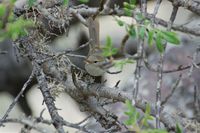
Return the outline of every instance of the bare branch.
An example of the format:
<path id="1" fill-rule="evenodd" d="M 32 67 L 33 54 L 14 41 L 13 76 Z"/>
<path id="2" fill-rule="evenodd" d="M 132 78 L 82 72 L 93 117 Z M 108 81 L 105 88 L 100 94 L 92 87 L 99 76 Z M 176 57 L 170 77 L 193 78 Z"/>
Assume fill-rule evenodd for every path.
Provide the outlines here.
<path id="1" fill-rule="evenodd" d="M 170 93 L 165 99 L 165 100 L 161 102 L 161 106 L 162 106 L 167 103 L 170 97 L 172 97 L 172 96 L 177 88 L 181 80 L 182 76 L 182 75 L 183 74 L 179 75 L 179 77 L 176 81 L 172 88 L 171 92 Z"/>
<path id="2" fill-rule="evenodd" d="M 23 94 L 27 87 L 31 82 L 33 79 L 35 75 L 34 71 L 33 70 L 29 78 L 23 86 L 21 90 L 17 96 L 15 97 L 14 101 L 13 101 L 4 115 L 1 119 L 0 122 L 0 127 L 2 125 L 2 121 L 3 121 L 7 118 L 9 114 L 12 110 L 18 101 L 19 99 Z"/>

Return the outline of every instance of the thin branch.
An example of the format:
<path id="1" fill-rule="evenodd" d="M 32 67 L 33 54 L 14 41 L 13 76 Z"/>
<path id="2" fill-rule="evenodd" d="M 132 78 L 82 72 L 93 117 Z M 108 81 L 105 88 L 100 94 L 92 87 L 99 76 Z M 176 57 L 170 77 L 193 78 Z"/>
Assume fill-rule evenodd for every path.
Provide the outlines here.
<path id="1" fill-rule="evenodd" d="M 21 119 L 17 119 L 11 118 L 13 119 L 6 119 L 1 122 L 6 123 L 19 123 L 25 125 L 26 125 L 39 132 L 44 133 L 54 133 L 54 131 L 49 130 L 46 128 L 41 127 L 37 125 L 36 124 L 35 122 L 27 118 Z"/>
<path id="2" fill-rule="evenodd" d="M 182 71 L 187 69 L 191 68 L 191 65 L 179 65 L 177 68 L 169 70 L 162 70 L 163 73 L 170 73 Z M 157 72 L 159 71 L 155 68 L 148 62 L 147 58 L 146 56 L 143 60 L 145 65 L 147 69 L 153 72 Z M 198 66 L 199 68 L 200 64 L 200 61 L 199 63 L 195 63 L 197 67 Z"/>
<path id="3" fill-rule="evenodd" d="M 158 63 L 157 69 L 158 71 L 157 76 L 158 80 L 157 78 L 156 93 L 156 101 L 155 105 L 156 113 L 156 128 L 160 128 L 160 122 L 161 104 L 160 106 L 161 102 L 161 92 L 162 78 L 163 60 L 163 56 L 161 53 L 160 58 L 160 59 Z M 157 0 L 154 8 L 153 16 L 151 20 L 152 22 L 152 26 L 154 27 L 155 22 L 155 18 L 158 12 L 158 10 L 162 1 L 163 0 Z"/>
<path id="4" fill-rule="evenodd" d="M 83 24 L 87 27 L 88 27 L 88 24 L 84 17 L 76 10 L 72 8 L 70 8 L 69 12 L 70 10 L 72 14 Z"/>
<path id="5" fill-rule="evenodd" d="M 137 99 L 138 94 L 139 90 L 139 81 L 141 77 L 141 71 L 142 63 L 142 59 L 140 58 L 137 60 L 136 61 L 136 68 L 134 73 L 135 75 L 133 87 L 133 95 L 134 99 Z M 137 46 L 137 55 L 140 57 L 143 55 L 144 48 L 143 44 L 144 46 L 144 42 L 143 41 L 145 40 L 138 40 L 140 41 L 138 45 Z"/>
<path id="6" fill-rule="evenodd" d="M 198 121 L 199 119 L 200 121 L 200 97 L 199 99 L 200 95 L 200 91 L 198 86 L 196 84 L 194 87 L 194 113 L 196 116 Z M 198 119 L 198 117 L 199 117 L 199 118 Z"/>
<path id="7" fill-rule="evenodd" d="M 192 57 L 192 61 L 190 69 L 188 74 L 190 78 L 191 76 L 193 71 L 195 67 L 198 68 L 200 67 L 195 63 L 197 59 L 198 55 L 200 51 L 200 44 L 194 53 Z"/>
<path id="8" fill-rule="evenodd" d="M 50 115 L 53 122 L 54 127 L 57 129 L 58 133 L 65 133 L 63 126 L 63 118 L 58 114 L 57 109 L 55 105 L 53 97 L 51 96 L 50 89 L 48 86 L 45 76 L 44 72 L 43 71 L 37 63 L 34 63 L 34 67 L 36 74 L 35 74 L 41 91 L 44 98 L 44 101 L 48 109 Z"/>
<path id="9" fill-rule="evenodd" d="M 81 90 L 81 94 L 87 96 L 94 96 L 98 98 L 103 97 L 101 98 L 106 98 L 121 102 L 125 102 L 127 99 L 131 100 L 134 105 L 138 108 L 145 112 L 146 108 L 146 104 L 148 104 L 151 106 L 151 110 L 150 114 L 155 117 L 156 117 L 156 112 L 154 106 L 155 105 L 152 105 L 146 101 L 142 100 L 144 99 L 139 99 L 135 100 L 132 98 L 132 94 L 121 91 L 121 90 L 108 87 L 101 84 L 93 84 L 89 85 L 79 80 L 77 80 L 76 84 Z M 168 130 L 175 129 L 177 121 L 182 125 L 184 126 L 185 122 L 182 118 L 174 115 L 173 116 L 168 113 L 169 112 L 162 111 L 161 113 L 160 120 L 166 127 Z M 116 91 L 113 91 L 114 90 Z"/>
<path id="10" fill-rule="evenodd" d="M 80 125 L 87 121 L 90 117 L 91 119 L 91 115 L 87 116 L 86 118 L 81 121 L 77 123 L 74 124 L 79 125 Z"/>
<path id="11" fill-rule="evenodd" d="M 156 109 L 158 116 L 157 116 L 158 118 L 156 120 L 156 127 L 159 128 L 160 128 L 160 121 L 161 105 L 161 90 L 163 78 L 163 74 L 164 58 L 164 53 L 161 53 L 161 54 L 158 66 L 158 73 L 157 75 L 158 79 L 157 83 L 156 98 Z M 167 26 L 167 30 L 170 31 L 172 26 L 172 24 L 174 21 L 176 17 L 178 11 L 178 7 L 177 6 L 173 6 L 173 8 L 170 19 Z M 165 50 L 167 46 L 167 42 L 166 42 L 163 47 L 164 47 Z"/>
<path id="12" fill-rule="evenodd" d="M 123 38 L 120 46 L 120 50 L 122 54 L 125 53 L 125 47 L 127 40 L 128 42 L 129 36 L 127 33 Z"/>
<path id="13" fill-rule="evenodd" d="M 165 100 L 161 102 L 161 106 L 162 106 L 167 103 L 170 98 L 170 96 L 171 98 L 177 88 L 181 80 L 182 76 L 182 75 L 183 74 L 179 75 L 179 77 L 176 81 L 172 88 L 172 89 L 170 93 L 165 99 Z"/>
<path id="14" fill-rule="evenodd" d="M 200 4 L 198 0 L 167 0 L 173 3 L 171 4 L 175 4 L 175 5 L 183 7 L 193 12 L 194 13 L 198 14 L 199 16 L 200 14 Z"/>
<path id="15" fill-rule="evenodd" d="M 3 121 L 7 118 L 9 114 L 12 110 L 18 101 L 20 97 L 21 97 L 29 84 L 30 84 L 34 77 L 35 75 L 33 70 L 31 74 L 32 75 L 30 75 L 28 80 L 26 81 L 18 95 L 17 95 L 13 101 L 4 115 L 1 119 L 0 122 L 0 126 L 2 126 L 2 121 Z"/>
<path id="16" fill-rule="evenodd" d="M 110 8 L 112 0 L 106 0 L 105 5 L 104 3 L 104 8 L 102 12 L 107 12 L 108 13 L 111 9 Z"/>
<path id="17" fill-rule="evenodd" d="M 59 58 L 59 57 L 64 55 L 73 57 L 86 58 L 85 56 L 81 55 L 74 54 L 70 54 L 70 53 L 75 52 L 84 48 L 88 46 L 91 42 L 92 41 L 88 41 L 88 42 L 84 44 L 73 50 L 69 50 L 69 49 L 62 52 L 60 52 L 56 54 L 52 55 L 46 53 L 36 52 L 40 54 L 45 54 L 45 55 L 49 57 L 47 58 L 42 60 L 36 61 L 40 64 L 41 64 L 51 60 Z"/>
<path id="18" fill-rule="evenodd" d="M 80 6 L 78 7 L 79 6 L 74 6 L 73 8 L 73 6 L 66 9 L 70 11 L 71 10 L 76 10 L 80 15 L 85 16 L 90 16 L 96 14 L 98 12 L 98 8 L 93 8 Z M 200 30 L 191 28 L 189 27 L 183 26 L 185 25 L 179 25 L 173 24 L 172 27 L 173 30 L 182 31 L 180 32 L 188 33 L 193 35 L 200 36 Z M 146 16 L 149 20 L 155 19 L 155 21 L 156 24 L 159 24 L 165 27 L 167 27 L 167 22 L 164 20 L 156 17 L 154 18 L 154 17 L 154 15 L 152 14 L 147 13 Z M 100 15 L 113 15 L 124 16 L 125 14 L 123 10 L 121 9 L 116 8 L 111 11 L 109 12 L 101 12 Z M 26 12 L 22 11 L 26 9 L 19 9 L 15 11 L 14 12 L 14 13 L 19 14 L 21 15 L 25 13 Z M 18 11 L 19 10 L 21 11 Z M 134 12 L 133 13 L 134 15 Z"/>
<path id="19" fill-rule="evenodd" d="M 6 10 L 2 18 L 2 24 L 1 28 L 3 29 L 6 28 L 6 25 L 8 21 L 11 10 L 11 4 L 8 2 L 5 9 L 6 9 Z"/>
<path id="20" fill-rule="evenodd" d="M 9 52 L 7 51 L 0 51 L 0 54 L 7 54 Z"/>

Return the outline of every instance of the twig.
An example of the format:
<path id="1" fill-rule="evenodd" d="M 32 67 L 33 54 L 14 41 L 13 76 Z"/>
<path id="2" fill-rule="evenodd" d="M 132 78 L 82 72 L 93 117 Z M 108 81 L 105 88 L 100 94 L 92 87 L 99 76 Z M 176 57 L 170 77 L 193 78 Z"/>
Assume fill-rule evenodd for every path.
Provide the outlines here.
<path id="1" fill-rule="evenodd" d="M 134 99 L 137 99 L 139 88 L 139 81 L 141 76 L 140 73 L 141 75 L 142 60 L 140 57 L 137 61 L 136 59 L 136 68 L 134 73 L 135 75 L 133 89 L 133 95 Z M 144 44 L 143 40 L 138 40 L 140 41 L 137 47 L 137 54 L 139 57 L 143 55 L 143 44 Z"/>
<path id="2" fill-rule="evenodd" d="M 96 14 L 98 12 L 98 8 L 81 7 L 83 6 L 77 7 L 73 6 L 68 8 L 69 11 L 74 9 L 77 10 L 78 13 L 83 16 L 90 16 Z M 172 27 L 172 29 L 186 33 L 187 33 L 198 36 L 200 35 L 200 30 L 187 27 L 183 25 L 179 25 L 173 24 Z M 154 17 L 156 24 L 159 24 L 165 27 L 167 27 L 167 25 L 168 23 L 164 20 L 156 17 L 152 14 L 146 13 L 146 18 L 150 19 L 151 21 Z M 125 14 L 123 10 L 121 9 L 116 8 L 109 12 L 101 12 L 100 16 L 101 15 L 113 15 L 124 16 Z M 22 11 L 15 10 L 17 11 L 14 11 L 14 13 L 21 15 L 25 13 L 23 10 L 25 9 L 18 9 Z M 134 12 L 133 13 L 134 15 Z"/>
<path id="3" fill-rule="evenodd" d="M 185 8 L 199 15 L 200 15 L 200 4 L 198 0 L 188 0 L 190 1 L 184 0 L 174 0 L 176 1 L 172 0 L 167 0 L 171 2 L 172 2 L 172 3 L 177 5 L 178 6 L 184 7 Z"/>
<path id="4" fill-rule="evenodd" d="M 40 89 L 44 98 L 44 101 L 48 109 L 50 115 L 53 122 L 54 127 L 57 129 L 58 133 L 65 133 L 63 126 L 63 118 L 58 114 L 57 109 L 55 105 L 54 100 L 50 93 L 50 90 L 47 83 L 44 72 L 43 71 L 40 67 L 35 61 L 34 63 L 34 67 L 36 74 L 35 74 L 39 85 L 40 87 Z"/>
<path id="5" fill-rule="evenodd" d="M 74 124 L 79 125 L 80 125 L 88 120 L 91 116 L 90 114 L 89 116 L 88 116 L 84 119 L 81 121 L 77 123 Z"/>
<path id="6" fill-rule="evenodd" d="M 199 66 L 195 63 L 197 59 L 199 51 L 200 51 L 200 44 L 194 53 L 192 57 L 192 61 L 191 65 L 188 75 L 190 78 L 194 69 L 194 67 L 199 68 Z"/>
<path id="7" fill-rule="evenodd" d="M 44 133 L 54 133 L 54 131 L 49 130 L 45 128 L 43 128 L 39 126 L 37 126 L 35 122 L 27 118 L 23 119 L 6 119 L 1 122 L 6 123 L 19 123 L 25 125 L 26 125 L 39 132 Z"/>
<path id="8" fill-rule="evenodd" d="M 69 9 L 69 10 L 79 21 L 87 27 L 88 27 L 88 24 L 84 17 L 76 10 L 72 8 Z"/>
<path id="9" fill-rule="evenodd" d="M 194 87 L 194 114 L 198 115 L 196 116 L 199 117 L 200 117 L 200 100 L 199 95 L 200 97 L 200 92 L 198 87 L 196 84 Z M 200 118 L 198 118 L 196 119 L 200 119 Z"/>
<path id="10" fill-rule="evenodd" d="M 5 9 L 6 9 L 6 10 L 2 18 L 2 24 L 1 28 L 3 29 L 6 28 L 6 25 L 8 21 L 11 10 L 11 6 L 10 2 L 8 2 Z"/>
<path id="11" fill-rule="evenodd" d="M 105 5 L 104 3 L 104 8 L 102 12 L 108 13 L 110 10 L 110 8 L 112 0 L 106 0 Z"/>
<path id="12" fill-rule="evenodd" d="M 187 69 L 191 68 L 191 65 L 179 65 L 177 68 L 169 70 L 162 70 L 163 73 L 170 73 L 182 71 Z M 158 72 L 158 70 L 151 65 L 148 61 L 146 55 L 143 59 L 145 65 L 147 69 L 153 72 Z M 200 61 L 199 63 L 195 63 L 195 65 L 199 67 L 200 65 Z"/>
<path id="13" fill-rule="evenodd" d="M 9 114 L 12 110 L 18 101 L 19 99 L 23 94 L 27 87 L 31 82 L 33 79 L 35 75 L 34 71 L 32 71 L 31 75 L 30 75 L 28 80 L 26 81 L 18 95 L 17 95 L 13 101 L 4 115 L 1 119 L 0 122 L 0 126 L 2 126 L 2 121 L 3 121 L 7 118 Z"/>
<path id="14" fill-rule="evenodd" d="M 108 70 L 106 72 L 109 74 L 118 74 L 122 72 L 121 70 L 119 71 L 112 72 Z"/>
<path id="15" fill-rule="evenodd" d="M 125 53 L 125 47 L 127 40 L 128 42 L 129 36 L 127 33 L 123 38 L 120 46 L 120 50 L 122 54 Z"/>
<path id="16" fill-rule="evenodd" d="M 157 67 L 158 72 L 157 75 L 158 81 L 157 79 L 156 92 L 156 101 L 155 105 L 156 113 L 156 128 L 160 128 L 160 116 L 161 110 L 160 112 L 161 97 L 161 93 L 162 77 L 163 57 L 164 56 L 160 55 L 160 59 Z M 158 10 L 162 1 L 163 0 L 157 0 L 154 8 L 153 15 L 151 19 L 152 23 L 152 27 L 154 27 L 155 22 L 155 18 L 158 12 Z"/>
<path id="17" fill-rule="evenodd" d="M 178 76 L 180 77 L 177 79 L 175 84 L 174 84 L 170 93 L 165 99 L 165 100 L 161 102 L 161 106 L 162 106 L 167 103 L 170 97 L 172 97 L 172 96 L 177 88 L 181 80 L 182 76 L 182 74 Z"/>
<path id="18" fill-rule="evenodd" d="M 0 51 L 0 54 L 7 54 L 9 52 L 7 51 Z"/>
<path id="19" fill-rule="evenodd" d="M 158 79 L 157 83 L 156 96 L 156 109 L 158 116 L 156 118 L 156 127 L 159 128 L 160 128 L 160 121 L 161 105 L 161 90 L 163 77 L 163 73 L 164 59 L 164 53 L 161 53 L 161 54 L 158 66 L 158 73 L 157 75 Z M 167 30 L 170 31 L 172 26 L 172 24 L 174 21 L 176 17 L 178 11 L 178 7 L 174 5 L 173 8 L 170 19 L 168 23 Z M 164 47 L 163 45 L 164 49 L 166 49 L 167 45 L 167 42 L 165 42 Z"/>
<path id="20" fill-rule="evenodd" d="M 79 80 L 76 80 L 76 83 L 80 90 L 81 90 L 81 94 L 85 96 L 94 96 L 100 98 L 104 98 L 111 99 L 116 101 L 125 102 L 125 100 L 129 99 L 129 100 L 133 101 L 134 104 L 135 102 L 135 106 L 145 112 L 146 104 L 148 104 L 151 106 L 151 110 L 150 114 L 155 117 L 156 117 L 156 113 L 155 109 L 153 105 L 143 100 L 144 99 L 139 99 L 135 100 L 132 98 L 132 94 L 125 92 L 121 91 L 121 90 L 108 87 L 101 84 L 93 84 L 89 85 Z M 182 125 L 184 126 L 185 122 L 182 118 L 174 115 L 173 116 L 168 113 L 169 112 L 162 111 L 161 113 L 160 120 L 165 126 L 168 130 L 174 130 L 176 126 L 177 121 Z"/>
<path id="21" fill-rule="evenodd" d="M 36 61 L 40 64 L 47 62 L 47 61 L 59 58 L 59 57 L 64 55 L 73 57 L 86 58 L 85 56 L 81 55 L 74 54 L 70 54 L 70 53 L 75 52 L 82 49 L 86 47 L 90 44 L 91 41 L 88 41 L 88 42 L 80 46 L 74 50 L 66 50 L 62 52 L 58 53 L 55 55 L 51 55 L 44 53 L 37 52 L 37 53 L 44 54 L 48 56 L 51 56 L 47 58 L 42 60 L 41 60 Z"/>
<path id="22" fill-rule="evenodd" d="M 142 62 L 142 58 L 140 58 L 136 60 L 136 68 L 134 74 L 135 74 L 133 89 L 133 98 L 136 99 L 137 99 L 139 91 L 139 83 L 140 83 L 139 81 L 141 77 L 141 72 Z M 137 36 L 136 34 L 139 44 L 138 42 L 137 49 L 137 56 L 142 57 L 143 57 L 144 51 L 144 39 L 139 38 L 138 34 Z M 140 10 L 141 10 L 144 16 L 146 16 L 146 0 L 141 0 L 141 6 Z M 137 22 L 140 24 L 144 23 L 143 22 L 143 19 L 142 21 Z M 124 41 L 126 41 L 125 39 Z M 128 38 L 127 39 L 128 41 Z"/>
<path id="23" fill-rule="evenodd" d="M 141 2 L 142 6 L 142 11 L 144 15 L 145 16 L 146 16 L 147 10 L 147 0 L 141 0 L 142 4 Z"/>

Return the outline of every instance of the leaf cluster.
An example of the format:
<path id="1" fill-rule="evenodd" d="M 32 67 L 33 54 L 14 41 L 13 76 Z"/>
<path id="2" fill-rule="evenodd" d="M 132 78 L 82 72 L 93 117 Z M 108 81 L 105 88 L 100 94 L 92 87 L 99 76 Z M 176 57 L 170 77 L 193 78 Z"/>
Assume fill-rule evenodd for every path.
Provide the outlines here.
<path id="1" fill-rule="evenodd" d="M 154 120 L 153 116 L 149 115 L 151 114 L 151 109 L 149 104 L 146 104 L 145 114 L 144 112 L 143 116 L 140 116 L 140 113 L 136 110 L 136 106 L 135 108 L 130 100 L 126 100 L 125 103 L 126 106 L 128 111 L 124 112 L 128 117 L 128 119 L 123 123 L 128 126 L 132 126 L 132 130 L 136 132 L 137 133 L 167 133 L 167 131 L 162 129 L 151 129 L 149 123 L 150 122 Z M 176 126 L 175 133 L 181 133 L 183 132 L 180 126 L 178 125 L 180 124 L 176 124 Z"/>
<path id="2" fill-rule="evenodd" d="M 159 129 L 151 129 L 149 128 L 149 124 L 148 122 L 153 120 L 153 118 L 150 114 L 151 110 L 149 105 L 147 103 L 145 112 L 142 117 L 141 115 L 140 117 L 140 113 L 135 109 L 137 108 L 133 106 L 131 101 L 127 100 L 126 99 L 125 104 L 127 108 L 129 110 L 125 112 L 125 115 L 129 116 L 128 117 L 128 119 L 123 123 L 128 126 L 132 126 L 131 130 L 135 131 L 137 133 L 167 133 L 167 131 Z"/>
<path id="3" fill-rule="evenodd" d="M 116 54 L 117 54 L 118 50 L 117 48 L 113 47 L 113 45 L 112 40 L 110 36 L 107 36 L 106 40 L 106 44 L 105 44 L 103 48 L 102 46 L 103 53 L 102 53 L 104 57 L 110 57 Z"/>
<path id="4" fill-rule="evenodd" d="M 168 43 L 176 45 L 180 44 L 180 40 L 178 36 L 175 32 L 167 31 L 155 28 L 151 25 L 153 25 L 152 22 L 145 18 L 141 12 L 134 12 L 136 5 L 135 6 L 136 1 L 134 0 L 130 0 L 129 3 L 125 2 L 123 3 L 124 7 L 124 12 L 126 16 L 132 17 L 134 13 L 134 18 L 136 22 L 135 24 L 129 24 L 124 21 L 120 20 L 119 18 L 115 18 L 115 19 L 119 26 L 125 26 L 125 28 L 127 32 L 130 37 L 136 39 L 140 39 L 147 42 L 148 45 L 151 46 L 154 44 L 159 52 L 162 53 L 164 52 L 164 46 L 167 42 Z"/>
<path id="5" fill-rule="evenodd" d="M 15 17 L 13 13 L 11 12 L 13 8 L 15 1 L 16 0 L 10 0 L 9 2 L 5 3 L 4 2 L 0 4 L 0 41 L 1 41 L 7 38 L 11 38 L 12 40 L 16 40 L 18 38 L 22 36 L 24 36 L 28 34 L 27 29 L 28 27 L 32 27 L 34 24 L 32 20 L 27 20 L 22 17 L 16 18 Z M 10 8 L 7 8 L 8 7 Z"/>

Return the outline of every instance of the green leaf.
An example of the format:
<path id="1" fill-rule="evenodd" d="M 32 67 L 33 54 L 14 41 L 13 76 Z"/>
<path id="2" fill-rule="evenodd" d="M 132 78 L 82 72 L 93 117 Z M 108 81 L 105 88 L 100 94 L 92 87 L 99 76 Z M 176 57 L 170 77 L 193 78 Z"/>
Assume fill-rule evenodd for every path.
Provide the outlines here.
<path id="1" fill-rule="evenodd" d="M 156 46 L 159 52 L 162 53 L 164 50 L 163 44 L 162 37 L 158 32 L 156 35 Z"/>
<path id="2" fill-rule="evenodd" d="M 124 124 L 129 126 L 132 125 L 133 125 L 134 121 L 134 119 L 127 119 L 129 120 L 125 120 Z"/>
<path id="3" fill-rule="evenodd" d="M 33 6 L 37 0 L 28 0 L 28 4 L 29 8 Z"/>
<path id="4" fill-rule="evenodd" d="M 136 30 L 134 26 L 132 25 L 130 26 L 126 26 L 126 30 L 131 37 L 134 38 L 136 37 Z"/>
<path id="5" fill-rule="evenodd" d="M 138 21 L 142 21 L 144 19 L 144 15 L 143 17 L 142 13 L 138 13 L 135 15 L 135 19 Z"/>
<path id="6" fill-rule="evenodd" d="M 142 27 L 139 28 L 139 35 L 142 40 L 144 39 L 146 28 L 142 26 Z"/>
<path id="7" fill-rule="evenodd" d="M 128 109 L 128 111 L 124 113 L 128 116 L 128 118 L 124 123 L 127 125 L 136 125 L 138 120 L 140 116 L 140 115 L 137 111 L 136 109 L 132 104 L 130 100 L 126 100 L 125 103 L 125 104 Z"/>
<path id="8" fill-rule="evenodd" d="M 0 42 L 4 41 L 7 37 L 8 39 L 8 34 L 3 32 L 0 30 Z"/>
<path id="9" fill-rule="evenodd" d="M 125 2 L 123 2 L 123 4 L 124 8 L 128 8 L 129 10 L 129 3 Z"/>
<path id="10" fill-rule="evenodd" d="M 33 23 L 31 20 L 25 20 L 22 18 L 17 19 L 15 22 L 9 23 L 7 24 L 6 29 L 8 36 L 12 38 L 14 40 L 16 40 L 18 37 L 23 36 L 27 34 L 26 29 L 28 27 L 33 27 L 34 24 Z"/>
<path id="11" fill-rule="evenodd" d="M 165 130 L 161 129 L 145 129 L 147 130 L 142 130 L 142 132 L 140 133 L 169 133 Z"/>
<path id="12" fill-rule="evenodd" d="M 10 0 L 10 1 L 13 5 L 16 1 L 17 0 Z"/>
<path id="13" fill-rule="evenodd" d="M 124 12 L 126 16 L 132 16 L 132 10 L 131 10 L 127 8 L 123 8 Z"/>
<path id="14" fill-rule="evenodd" d="M 167 31 L 161 31 L 161 34 L 163 38 L 164 39 L 168 42 L 169 42 L 173 44 L 178 44 L 176 45 L 180 44 L 180 40 L 177 35 L 176 33 Z"/>
<path id="15" fill-rule="evenodd" d="M 146 26 L 152 23 L 150 22 L 152 21 L 150 21 L 146 19 L 145 18 L 144 25 Z"/>
<path id="16" fill-rule="evenodd" d="M 179 124 L 177 122 L 176 125 L 176 131 L 175 129 L 176 133 L 182 133 L 183 132 L 182 129 L 181 129 Z"/>
<path id="17" fill-rule="evenodd" d="M 124 8 L 130 9 L 131 10 L 135 9 L 136 6 L 134 4 L 130 4 L 126 2 L 123 2 Z"/>
<path id="18" fill-rule="evenodd" d="M 125 102 L 126 106 L 127 107 L 129 111 L 133 112 L 134 110 L 133 105 L 132 107 L 132 102 L 130 100 L 126 100 Z"/>
<path id="19" fill-rule="evenodd" d="M 117 54 L 118 50 L 117 48 L 112 48 L 111 51 L 112 55 L 113 55 Z"/>
<path id="20" fill-rule="evenodd" d="M 121 26 L 122 26 L 126 23 L 125 22 L 119 19 L 115 18 L 115 20 L 116 20 L 118 25 Z"/>
<path id="21" fill-rule="evenodd" d="M 124 65 L 129 64 L 135 63 L 133 62 L 135 61 L 128 59 L 124 59 L 126 60 L 116 61 L 114 64 L 114 66 L 120 69 L 121 71 L 123 69 Z"/>
<path id="22" fill-rule="evenodd" d="M 8 20 L 9 22 L 14 20 L 15 16 L 14 18 L 14 14 L 15 13 L 11 12 L 8 18 Z"/>
<path id="23" fill-rule="evenodd" d="M 6 10 L 6 6 L 2 4 L 0 4 L 0 18 L 4 16 Z"/>
<path id="24" fill-rule="evenodd" d="M 148 33 L 148 42 L 149 46 L 152 46 L 153 42 L 154 30 L 150 30 Z"/>
<path id="25" fill-rule="evenodd" d="M 119 49 L 114 48 L 112 42 L 112 40 L 110 36 L 107 36 L 106 40 L 106 44 L 105 45 L 102 49 L 103 50 L 102 55 L 106 57 L 107 57 L 117 54 L 118 50 Z"/>
<path id="26" fill-rule="evenodd" d="M 148 114 L 150 114 L 151 110 L 150 106 L 151 105 L 147 104 L 146 105 L 145 113 Z"/>
<path id="27" fill-rule="evenodd" d="M 144 115 L 141 121 L 142 125 L 145 125 L 147 128 L 149 126 L 148 121 L 149 120 L 153 120 L 153 117 L 150 115 L 151 109 L 149 104 L 146 104 L 146 107 Z"/>
<path id="28" fill-rule="evenodd" d="M 14 32 L 14 34 L 13 32 L 11 36 L 12 40 L 16 40 L 19 36 L 19 33 L 18 32 Z"/>
<path id="29" fill-rule="evenodd" d="M 88 3 L 90 1 L 88 0 L 78 0 L 82 3 Z"/>
<path id="30" fill-rule="evenodd" d="M 129 0 L 129 3 L 133 5 L 136 5 L 136 0 Z"/>
<path id="31" fill-rule="evenodd" d="M 64 6 L 68 5 L 69 0 L 63 0 L 63 5 L 66 5 Z"/>
<path id="32" fill-rule="evenodd" d="M 107 48 L 111 48 L 112 46 L 112 40 L 110 36 L 107 36 L 106 41 L 106 46 Z"/>

